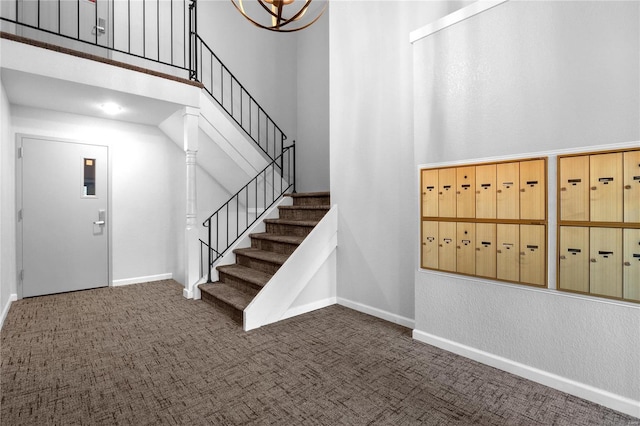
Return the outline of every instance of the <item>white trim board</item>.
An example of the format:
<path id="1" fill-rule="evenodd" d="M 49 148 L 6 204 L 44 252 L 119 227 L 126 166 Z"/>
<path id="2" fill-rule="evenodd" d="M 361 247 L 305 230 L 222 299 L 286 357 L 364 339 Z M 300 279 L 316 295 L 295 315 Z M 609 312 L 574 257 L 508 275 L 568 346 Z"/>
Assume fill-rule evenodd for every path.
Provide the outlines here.
<path id="1" fill-rule="evenodd" d="M 418 174 L 422 168 L 445 167 L 472 164 L 479 164 L 481 163 L 517 160 L 542 157 L 555 157 L 563 155 L 578 154 L 586 152 L 594 152 L 610 150 L 614 150 L 640 147 L 640 141 L 629 141 L 629 142 L 609 144 L 596 145 L 562 149 L 513 154 L 490 157 L 473 158 L 467 159 L 434 163 L 425 163 L 417 165 Z"/>
<path id="2" fill-rule="evenodd" d="M 413 43 L 429 36 L 435 33 L 495 7 L 508 1 L 509 0 L 478 0 L 478 1 L 468 6 L 458 10 L 418 29 L 411 32 L 410 35 L 410 43 Z"/>
<path id="3" fill-rule="evenodd" d="M 640 402 L 582 383 L 499 356 L 418 330 L 413 330 L 413 339 L 442 349 L 507 372 L 564 392 L 574 395 L 632 416 L 640 417 Z"/>
<path id="4" fill-rule="evenodd" d="M 135 284 L 151 282 L 166 280 L 172 279 L 172 273 L 165 273 L 161 274 L 146 276 L 137 277 L 125 279 L 113 280 L 112 285 L 114 287 Z"/>
<path id="5" fill-rule="evenodd" d="M 415 327 L 415 320 L 405 317 L 386 311 L 380 309 L 356 302 L 343 298 L 337 296 L 337 304 L 384 320 L 412 329 Z"/>
<path id="6" fill-rule="evenodd" d="M 7 316 L 10 309 L 11 303 L 18 300 L 17 295 L 17 294 L 13 293 L 15 294 L 10 294 L 9 298 L 5 306 L 3 307 L 2 312 L 0 318 L 0 331 L 2 328 L 5 320 Z"/>

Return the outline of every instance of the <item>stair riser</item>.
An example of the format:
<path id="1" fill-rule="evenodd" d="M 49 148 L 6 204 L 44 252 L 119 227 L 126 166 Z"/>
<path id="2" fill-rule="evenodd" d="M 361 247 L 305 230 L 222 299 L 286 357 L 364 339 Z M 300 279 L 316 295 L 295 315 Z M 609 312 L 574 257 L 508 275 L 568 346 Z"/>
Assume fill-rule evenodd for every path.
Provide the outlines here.
<path id="1" fill-rule="evenodd" d="M 252 283 L 246 281 L 240 278 L 235 277 L 219 271 L 219 279 L 220 281 L 230 285 L 238 290 L 248 294 L 254 297 L 261 289 L 261 287 Z"/>
<path id="2" fill-rule="evenodd" d="M 294 209 L 279 209 L 279 215 L 281 219 L 309 220 L 321 220 L 328 211 L 324 209 L 306 209 L 302 210 Z"/>
<path id="3" fill-rule="evenodd" d="M 236 255 L 236 263 L 249 268 L 263 272 L 273 275 L 279 269 L 281 265 L 272 263 L 249 257 L 237 254 Z"/>
<path id="4" fill-rule="evenodd" d="M 318 205 L 330 205 L 330 197 L 293 197 L 293 205 L 299 206 Z"/>
<path id="5" fill-rule="evenodd" d="M 306 237 L 312 231 L 313 227 L 307 226 L 300 226 L 292 225 L 280 224 L 266 223 L 266 232 L 275 234 L 284 235 L 288 235 L 301 236 Z"/>
<path id="6" fill-rule="evenodd" d="M 237 323 L 241 325 L 243 324 L 243 313 L 244 312 L 205 292 L 202 292 L 201 295 L 202 300 L 208 303 L 225 312 L 229 316 Z"/>
<path id="7" fill-rule="evenodd" d="M 276 253 L 285 254 L 289 255 L 293 253 L 298 246 L 297 245 L 272 241 L 252 238 L 251 246 L 262 250 L 275 252 Z"/>

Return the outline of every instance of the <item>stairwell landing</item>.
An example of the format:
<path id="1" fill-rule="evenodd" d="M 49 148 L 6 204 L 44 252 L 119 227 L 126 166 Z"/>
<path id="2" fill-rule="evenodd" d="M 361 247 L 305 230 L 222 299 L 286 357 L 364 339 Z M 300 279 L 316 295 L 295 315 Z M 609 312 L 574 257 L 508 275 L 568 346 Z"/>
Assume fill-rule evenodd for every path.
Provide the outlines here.
<path id="1" fill-rule="evenodd" d="M 226 312 L 237 322 L 242 325 L 243 321 L 243 312 L 257 294 L 262 289 L 330 209 L 330 194 L 326 192 L 315 192 L 311 193 L 297 193 L 284 195 L 293 198 L 293 206 L 279 206 L 279 219 L 265 219 L 266 232 L 250 235 L 251 247 L 233 250 L 236 260 L 235 264 L 216 266 L 220 281 L 199 285 L 202 299 Z"/>

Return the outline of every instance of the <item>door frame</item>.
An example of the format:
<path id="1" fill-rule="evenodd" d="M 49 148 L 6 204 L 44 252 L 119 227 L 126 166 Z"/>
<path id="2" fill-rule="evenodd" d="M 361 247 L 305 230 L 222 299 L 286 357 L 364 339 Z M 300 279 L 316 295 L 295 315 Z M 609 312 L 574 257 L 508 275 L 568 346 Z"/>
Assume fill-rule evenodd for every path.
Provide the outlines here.
<path id="1" fill-rule="evenodd" d="M 113 284 L 112 239 L 111 222 L 112 207 L 112 154 L 108 145 L 87 142 L 81 140 L 42 135 L 20 133 L 16 133 L 16 165 L 15 169 L 16 189 L 16 217 L 17 221 L 16 228 L 16 264 L 18 276 L 17 283 L 17 296 L 19 300 L 23 298 L 23 239 L 23 225 L 22 218 L 20 213 L 23 207 L 22 190 L 23 192 L 23 181 L 22 176 L 23 168 L 21 147 L 24 139 L 34 139 L 66 143 L 87 145 L 107 148 L 107 204 L 106 208 L 107 254 L 107 286 L 112 288 Z"/>

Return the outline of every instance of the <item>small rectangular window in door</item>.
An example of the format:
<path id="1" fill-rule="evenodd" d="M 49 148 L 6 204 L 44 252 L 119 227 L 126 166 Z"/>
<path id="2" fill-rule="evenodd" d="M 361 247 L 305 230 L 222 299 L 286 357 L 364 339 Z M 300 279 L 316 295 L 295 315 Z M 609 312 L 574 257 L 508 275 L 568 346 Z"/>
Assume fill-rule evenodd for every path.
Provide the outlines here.
<path id="1" fill-rule="evenodd" d="M 96 176 L 96 159 L 84 158 L 83 175 L 83 196 L 96 196 L 96 184 L 95 180 Z"/>

